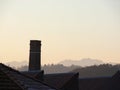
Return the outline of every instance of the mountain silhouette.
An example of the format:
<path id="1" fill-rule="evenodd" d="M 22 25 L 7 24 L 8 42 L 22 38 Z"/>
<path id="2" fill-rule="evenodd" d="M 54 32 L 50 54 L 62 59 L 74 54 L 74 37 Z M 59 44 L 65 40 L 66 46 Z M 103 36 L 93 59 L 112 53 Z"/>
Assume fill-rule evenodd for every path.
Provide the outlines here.
<path id="1" fill-rule="evenodd" d="M 10 62 L 6 62 L 5 64 L 9 66 L 17 68 L 23 66 L 28 65 L 28 62 L 26 61 L 12 61 Z"/>
<path id="2" fill-rule="evenodd" d="M 98 65 L 103 64 L 105 63 L 101 60 L 94 59 L 88 58 L 84 58 L 86 59 L 76 60 L 64 60 L 59 62 L 58 64 L 61 64 L 65 66 L 69 66 L 73 65 L 85 67 L 85 66 Z M 12 67 L 19 67 L 23 66 L 28 65 L 28 62 L 26 61 L 11 61 L 13 62 L 8 62 L 4 64 L 11 66 Z M 51 61 L 51 63 L 52 63 L 52 62 Z M 49 64 L 50 64 L 50 63 L 49 62 Z M 112 62 L 112 64 L 113 64 L 113 63 Z"/>
<path id="3" fill-rule="evenodd" d="M 84 58 L 86 59 L 76 60 L 66 60 L 59 62 L 59 64 L 63 64 L 64 66 L 68 66 L 75 65 L 85 67 L 85 66 L 98 65 L 103 64 L 105 63 L 101 60 L 94 59 L 88 58 Z"/>

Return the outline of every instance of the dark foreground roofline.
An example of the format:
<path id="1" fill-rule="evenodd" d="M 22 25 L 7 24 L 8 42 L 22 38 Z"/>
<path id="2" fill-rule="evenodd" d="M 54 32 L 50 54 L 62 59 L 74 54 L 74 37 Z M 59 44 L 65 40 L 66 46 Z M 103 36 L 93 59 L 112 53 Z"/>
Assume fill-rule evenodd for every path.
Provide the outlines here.
<path id="1" fill-rule="evenodd" d="M 32 81 L 32 83 L 33 83 L 38 86 L 37 87 L 43 87 L 43 88 L 46 88 L 44 90 L 48 90 L 51 89 L 51 90 L 57 90 L 54 88 L 50 86 L 49 85 L 41 81 L 34 78 L 28 76 L 19 72 L 19 71 L 12 69 L 11 67 L 4 65 L 4 64 L 0 63 L 0 70 L 1 70 L 6 73 L 8 76 L 11 77 L 14 82 L 17 82 L 18 85 L 20 86 L 21 88 L 23 88 L 23 90 L 28 90 L 26 89 L 28 87 L 30 82 L 27 82 L 27 79 L 29 81 L 29 80 Z M 22 82 L 21 80 L 23 80 Z M 24 84 L 26 84 L 25 86 Z M 24 80 L 24 79 L 26 79 Z M 33 85 L 33 86 L 35 86 Z M 47 88 L 49 88 L 47 89 Z M 36 84 L 35 83 L 36 83 Z M 31 87 L 32 88 L 32 87 Z M 34 87 L 33 88 L 34 88 Z"/>

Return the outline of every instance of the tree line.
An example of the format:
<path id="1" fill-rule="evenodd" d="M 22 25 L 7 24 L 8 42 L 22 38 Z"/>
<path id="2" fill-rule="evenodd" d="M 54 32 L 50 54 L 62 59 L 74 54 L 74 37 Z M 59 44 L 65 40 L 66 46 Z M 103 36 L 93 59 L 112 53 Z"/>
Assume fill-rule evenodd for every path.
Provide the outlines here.
<path id="1" fill-rule="evenodd" d="M 74 72 L 78 72 L 79 73 L 79 77 L 82 78 L 89 77 L 87 78 L 92 77 L 98 77 L 111 76 L 115 74 L 119 69 L 120 71 L 120 65 L 119 64 L 115 65 L 107 64 L 96 65 L 84 67 L 73 65 L 69 66 L 65 66 L 61 64 L 50 64 L 42 66 L 42 70 L 44 70 L 45 74 L 58 73 Z M 18 71 L 27 71 L 28 70 L 28 66 L 22 66 L 16 69 L 20 70 Z"/>

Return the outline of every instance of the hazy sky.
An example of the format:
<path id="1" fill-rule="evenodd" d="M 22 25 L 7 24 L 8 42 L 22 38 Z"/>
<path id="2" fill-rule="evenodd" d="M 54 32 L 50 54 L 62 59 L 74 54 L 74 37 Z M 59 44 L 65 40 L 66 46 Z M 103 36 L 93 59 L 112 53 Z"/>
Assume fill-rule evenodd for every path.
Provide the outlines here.
<path id="1" fill-rule="evenodd" d="M 32 39 L 42 40 L 42 63 L 56 63 L 62 60 L 67 59 L 79 60 L 83 58 L 91 58 L 104 60 L 106 62 L 116 62 L 120 63 L 120 0 L 0 0 L 0 62 L 15 61 L 20 61 L 27 60 L 28 62 L 29 56 L 29 41 Z"/>

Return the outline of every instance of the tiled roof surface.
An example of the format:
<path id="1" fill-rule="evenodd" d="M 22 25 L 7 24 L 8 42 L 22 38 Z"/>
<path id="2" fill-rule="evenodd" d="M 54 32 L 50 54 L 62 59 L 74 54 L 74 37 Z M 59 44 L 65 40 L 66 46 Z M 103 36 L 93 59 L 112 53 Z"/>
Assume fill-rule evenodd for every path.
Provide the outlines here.
<path id="1" fill-rule="evenodd" d="M 39 71 L 23 71 L 20 73 L 22 73 L 29 76 L 34 77 L 41 72 Z"/>
<path id="2" fill-rule="evenodd" d="M 56 89 L 53 89 L 41 82 L 27 76 L 23 74 L 22 74 L 19 72 L 11 68 L 0 63 L 0 72 L 1 70 L 0 74 L 1 76 L 0 81 L 1 79 L 0 84 L 4 84 L 4 86 L 0 85 L 0 88 L 5 88 L 3 87 L 9 88 L 6 86 L 8 85 L 6 84 L 10 85 L 10 90 L 54 90 Z M 0 89 L 1 90 L 9 90 L 9 89 Z M 7 83 L 7 84 L 2 83 L 2 81 L 6 83 Z M 14 83 L 11 83 L 12 82 Z M 12 89 L 13 88 L 15 89 Z"/>
<path id="3" fill-rule="evenodd" d="M 43 70 L 41 71 L 25 71 L 20 73 L 22 73 L 33 78 L 43 81 L 44 71 Z"/>
<path id="4" fill-rule="evenodd" d="M 5 73 L 0 69 L 0 90 L 11 90 L 12 89 L 12 90 L 25 90 L 21 88 L 19 85 L 16 84 L 11 78 L 9 78 L 9 76 L 8 77 L 6 73 Z M 0 67 L 1 68 L 1 67 Z"/>
<path id="5" fill-rule="evenodd" d="M 44 75 L 44 82 L 51 86 L 57 88 L 55 89 L 59 89 L 62 88 L 65 84 L 69 82 L 69 80 L 77 73 L 60 73 L 58 74 L 48 74 Z"/>
<path id="6" fill-rule="evenodd" d="M 41 71 L 24 71 L 20 72 L 28 76 L 33 77 L 37 77 L 39 74 L 39 76 L 43 76 L 44 75 L 44 71 L 43 70 Z"/>

